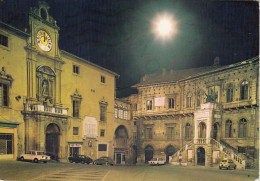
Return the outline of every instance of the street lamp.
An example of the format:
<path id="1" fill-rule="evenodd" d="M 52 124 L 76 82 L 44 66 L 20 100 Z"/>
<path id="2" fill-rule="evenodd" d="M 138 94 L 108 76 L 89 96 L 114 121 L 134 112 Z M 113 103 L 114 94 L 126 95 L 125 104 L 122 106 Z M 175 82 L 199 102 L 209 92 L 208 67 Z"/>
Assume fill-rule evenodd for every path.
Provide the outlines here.
<path id="1" fill-rule="evenodd" d="M 162 13 L 160 14 L 159 14 L 153 19 L 151 25 L 152 23 L 152 32 L 155 36 L 158 39 L 162 39 L 163 41 L 168 40 L 174 37 L 174 35 L 176 35 L 178 31 L 177 26 L 178 23 L 177 20 L 174 19 L 174 16 L 168 13 Z"/>

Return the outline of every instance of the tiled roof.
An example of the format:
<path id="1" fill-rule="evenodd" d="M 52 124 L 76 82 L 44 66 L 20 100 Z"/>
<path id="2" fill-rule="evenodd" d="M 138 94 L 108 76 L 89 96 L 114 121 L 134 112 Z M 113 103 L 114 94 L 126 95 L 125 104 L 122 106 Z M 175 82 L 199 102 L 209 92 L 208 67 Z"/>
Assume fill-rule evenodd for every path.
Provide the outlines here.
<path id="1" fill-rule="evenodd" d="M 170 70 L 172 71 L 156 74 L 147 74 L 142 78 L 141 82 L 133 86 L 136 87 L 137 87 L 145 85 L 167 82 L 175 82 L 184 79 L 192 77 L 196 75 L 197 75 L 214 70 L 220 67 L 218 66 L 211 66 L 207 67 L 204 67 L 187 69 L 179 70 Z"/>
<path id="2" fill-rule="evenodd" d="M 255 61 L 259 61 L 259 57 L 257 55 L 257 57 L 234 64 L 222 66 L 211 66 L 195 68 L 179 70 L 172 70 L 167 72 L 163 70 L 162 73 L 156 74 L 147 74 L 144 76 L 142 78 L 140 82 L 132 86 L 133 87 L 138 87 L 156 84 L 163 83 L 175 82 L 187 79 L 193 78 L 197 76 L 200 76 L 219 71 L 221 71 L 239 66 L 250 63 L 250 62 Z"/>

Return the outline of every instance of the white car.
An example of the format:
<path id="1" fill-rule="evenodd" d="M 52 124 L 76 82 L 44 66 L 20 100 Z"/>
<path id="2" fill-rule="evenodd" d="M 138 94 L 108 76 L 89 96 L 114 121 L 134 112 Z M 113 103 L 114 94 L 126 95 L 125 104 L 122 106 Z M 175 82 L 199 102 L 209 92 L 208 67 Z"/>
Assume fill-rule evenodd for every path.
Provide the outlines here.
<path id="1" fill-rule="evenodd" d="M 166 162 L 164 159 L 160 158 L 152 158 L 149 162 L 148 160 L 148 164 L 151 165 L 158 165 L 156 166 L 160 165 L 164 165 Z"/>
<path id="2" fill-rule="evenodd" d="M 46 162 L 50 160 L 50 156 L 45 155 L 43 151 L 29 151 L 25 154 L 21 154 L 20 157 L 20 159 L 21 161 L 26 160 L 30 160 L 36 163 L 41 162 L 48 163 Z"/>
<path id="3" fill-rule="evenodd" d="M 219 165 L 219 169 L 225 168 L 228 169 L 232 169 L 230 168 L 236 169 L 236 164 L 230 159 L 225 159 L 221 161 Z"/>

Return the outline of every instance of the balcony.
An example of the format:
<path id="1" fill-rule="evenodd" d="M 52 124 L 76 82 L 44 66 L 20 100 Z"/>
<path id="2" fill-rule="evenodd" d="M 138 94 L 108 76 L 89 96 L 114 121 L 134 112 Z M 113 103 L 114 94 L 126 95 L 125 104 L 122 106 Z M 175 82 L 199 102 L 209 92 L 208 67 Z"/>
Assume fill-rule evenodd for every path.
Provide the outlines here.
<path id="1" fill-rule="evenodd" d="M 52 116 L 59 116 L 68 117 L 68 108 L 61 108 L 53 106 L 53 107 L 37 103 L 24 103 L 24 113 L 30 114 L 34 113 L 39 114 L 46 114 Z"/>

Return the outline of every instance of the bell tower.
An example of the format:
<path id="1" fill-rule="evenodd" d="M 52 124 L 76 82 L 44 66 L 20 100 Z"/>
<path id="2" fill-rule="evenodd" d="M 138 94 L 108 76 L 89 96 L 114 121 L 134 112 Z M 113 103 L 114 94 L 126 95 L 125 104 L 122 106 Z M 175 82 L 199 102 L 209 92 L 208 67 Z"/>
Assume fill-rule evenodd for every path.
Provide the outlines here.
<path id="1" fill-rule="evenodd" d="M 30 9 L 29 18 L 30 32 L 31 36 L 29 41 L 28 44 L 32 46 L 30 47 L 36 50 L 49 56 L 55 57 L 59 57 L 58 41 L 59 37 L 59 32 L 60 28 L 57 25 L 55 20 L 49 15 L 49 11 L 50 7 L 47 3 L 43 1 L 39 1 L 38 6 L 38 7 Z"/>
<path id="2" fill-rule="evenodd" d="M 59 31 L 60 29 L 57 25 L 55 20 L 50 16 L 49 11 L 50 7 L 47 3 L 43 1 L 38 1 L 38 7 L 31 8 L 29 14 L 29 29 L 30 37 L 28 38 L 26 50 L 27 50 L 27 97 L 28 99 L 37 101 L 43 104 L 47 103 L 53 105 L 61 105 L 61 68 L 64 63 L 61 59 L 60 52 L 58 47 Z"/>

